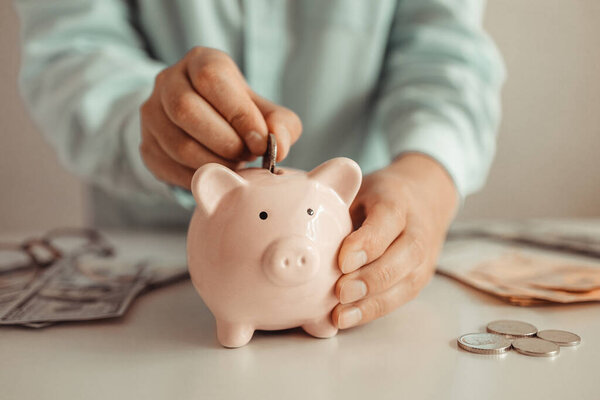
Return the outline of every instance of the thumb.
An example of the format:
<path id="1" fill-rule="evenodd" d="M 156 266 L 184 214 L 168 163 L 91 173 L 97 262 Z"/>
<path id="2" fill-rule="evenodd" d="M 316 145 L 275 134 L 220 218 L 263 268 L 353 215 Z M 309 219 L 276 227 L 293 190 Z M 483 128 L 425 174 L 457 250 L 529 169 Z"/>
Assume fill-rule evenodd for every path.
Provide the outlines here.
<path id="1" fill-rule="evenodd" d="M 302 133 L 302 124 L 298 115 L 289 109 L 271 102 L 264 98 L 253 93 L 252 98 L 265 119 L 269 132 L 274 133 L 277 139 L 277 163 L 286 157 L 292 144 L 296 142 Z"/>

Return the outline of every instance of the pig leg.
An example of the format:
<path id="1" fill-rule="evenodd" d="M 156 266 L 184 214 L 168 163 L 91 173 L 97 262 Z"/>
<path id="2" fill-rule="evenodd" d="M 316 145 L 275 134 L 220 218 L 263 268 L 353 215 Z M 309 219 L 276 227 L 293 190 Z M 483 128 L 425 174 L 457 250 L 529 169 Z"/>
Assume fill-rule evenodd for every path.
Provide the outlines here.
<path id="1" fill-rule="evenodd" d="M 240 323 L 234 323 L 218 320 L 217 321 L 217 337 L 219 341 L 224 347 L 235 348 L 246 345 L 252 337 L 254 332 L 254 328 L 248 325 Z"/>
<path id="2" fill-rule="evenodd" d="M 337 334 L 338 330 L 332 323 L 330 314 L 323 317 L 309 322 L 302 325 L 302 329 L 309 334 L 316 337 L 321 338 L 327 338 L 335 336 Z"/>

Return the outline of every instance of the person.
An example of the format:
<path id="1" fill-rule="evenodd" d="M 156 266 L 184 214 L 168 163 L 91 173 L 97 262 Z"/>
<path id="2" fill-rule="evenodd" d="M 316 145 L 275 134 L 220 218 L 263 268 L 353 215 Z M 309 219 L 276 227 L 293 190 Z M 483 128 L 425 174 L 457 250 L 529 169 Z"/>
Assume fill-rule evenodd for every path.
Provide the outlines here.
<path id="1" fill-rule="evenodd" d="M 504 78 L 503 64 L 496 48 L 482 28 L 483 0 L 365 0 L 343 1 L 191 0 L 186 2 L 101 0 L 14 0 L 22 25 L 23 46 L 20 85 L 27 107 L 67 168 L 91 183 L 95 224 L 102 226 L 185 227 L 190 217 L 187 194 L 173 187 L 188 189 L 194 171 L 207 162 L 218 162 L 235 169 L 252 164 L 265 151 L 268 132 L 276 134 L 281 164 L 308 170 L 335 155 L 356 159 L 366 176 L 351 209 L 356 228 L 342 243 L 338 261 L 343 274 L 335 286 L 340 302 L 331 315 L 339 329 L 363 324 L 386 314 L 415 297 L 431 277 L 448 228 L 464 197 L 482 187 L 493 156 L 500 113 L 499 94 Z"/>

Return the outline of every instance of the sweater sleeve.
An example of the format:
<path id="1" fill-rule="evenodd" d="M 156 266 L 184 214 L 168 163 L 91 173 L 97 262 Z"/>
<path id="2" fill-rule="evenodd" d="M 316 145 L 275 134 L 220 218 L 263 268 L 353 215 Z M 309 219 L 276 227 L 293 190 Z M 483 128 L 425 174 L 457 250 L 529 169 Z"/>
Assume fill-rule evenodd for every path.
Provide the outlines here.
<path id="1" fill-rule="evenodd" d="M 386 135 L 393 157 L 408 152 L 420 152 L 433 158 L 445 168 L 455 183 L 461 198 L 479 189 L 485 181 L 495 150 L 495 139 L 500 117 L 500 90 L 504 77 L 504 67 L 498 51 L 481 27 L 483 0 L 399 0 L 390 35 L 378 93 L 375 101 L 374 126 Z"/>
<path id="2" fill-rule="evenodd" d="M 119 0 L 14 0 L 21 21 L 22 53 L 22 66 L 20 76 L 20 89 L 25 102 L 35 122 L 56 151 L 64 166 L 87 181 L 117 195 L 146 202 L 172 196 L 166 184 L 155 179 L 145 166 L 139 153 L 140 135 L 139 107 L 151 93 L 155 77 L 165 66 L 151 59 L 144 48 L 144 44 L 131 23 L 127 2 Z"/>

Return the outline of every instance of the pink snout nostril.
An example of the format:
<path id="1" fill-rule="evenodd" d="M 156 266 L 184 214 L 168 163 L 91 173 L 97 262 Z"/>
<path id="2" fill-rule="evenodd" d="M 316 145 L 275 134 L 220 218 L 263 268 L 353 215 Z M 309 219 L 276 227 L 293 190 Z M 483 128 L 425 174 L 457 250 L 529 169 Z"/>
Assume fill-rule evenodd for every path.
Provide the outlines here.
<path id="1" fill-rule="evenodd" d="M 311 241 L 303 237 L 290 237 L 277 240 L 271 243 L 266 250 L 263 256 L 263 270 L 271 281 L 276 284 L 282 286 L 289 286 L 301 284 L 311 279 L 317 272 L 319 265 L 319 255 Z"/>
<path id="2" fill-rule="evenodd" d="M 282 255 L 279 261 L 275 261 L 275 264 L 279 264 L 284 268 L 294 267 L 301 268 L 305 266 L 309 261 L 308 259 L 312 258 L 311 256 L 307 256 L 303 254 L 293 254 L 289 255 Z"/>

